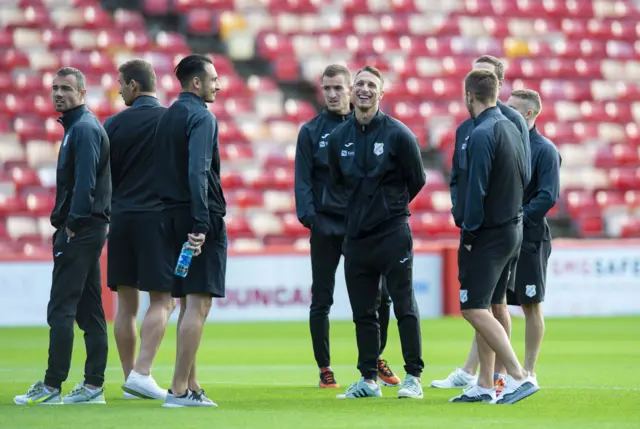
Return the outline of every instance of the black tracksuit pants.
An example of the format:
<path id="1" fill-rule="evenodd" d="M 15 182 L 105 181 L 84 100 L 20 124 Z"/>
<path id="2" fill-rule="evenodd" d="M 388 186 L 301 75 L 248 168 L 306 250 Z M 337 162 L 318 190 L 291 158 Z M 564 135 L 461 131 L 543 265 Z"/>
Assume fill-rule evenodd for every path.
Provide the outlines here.
<path id="1" fill-rule="evenodd" d="M 315 230 L 311 235 L 312 293 L 309 322 L 315 359 L 319 368 L 330 367 L 329 324 L 329 315 L 332 304 L 335 285 L 335 276 L 342 252 L 344 236 L 340 235 L 326 235 Z M 384 278 L 382 278 L 382 287 L 378 295 L 376 307 L 379 313 L 380 333 L 380 356 L 386 346 L 390 312 L 391 300 L 387 291 Z"/>
<path id="2" fill-rule="evenodd" d="M 47 316 L 50 332 L 48 366 L 44 381 L 46 385 L 59 389 L 68 376 L 71 362 L 74 337 L 74 320 L 84 333 L 86 356 L 84 383 L 102 387 L 107 362 L 108 344 L 108 337 L 104 311 L 102 303 L 102 291 L 99 259 L 106 239 L 106 225 L 100 226 L 85 227 L 76 233 L 72 239 L 67 236 L 64 227 L 57 230 L 53 237 L 53 246 L 54 264 L 51 290 Z"/>
<path id="3" fill-rule="evenodd" d="M 356 329 L 358 352 L 358 368 L 364 378 L 376 379 L 380 328 L 376 312 L 380 276 L 386 276 L 388 292 L 393 303 L 395 315 L 397 319 L 406 373 L 419 377 L 424 367 L 422 356 L 421 334 L 419 310 L 414 296 L 412 272 L 413 254 L 413 243 L 409 224 L 392 225 L 387 229 L 365 237 L 356 239 L 347 238 L 345 242 L 345 276 Z"/>

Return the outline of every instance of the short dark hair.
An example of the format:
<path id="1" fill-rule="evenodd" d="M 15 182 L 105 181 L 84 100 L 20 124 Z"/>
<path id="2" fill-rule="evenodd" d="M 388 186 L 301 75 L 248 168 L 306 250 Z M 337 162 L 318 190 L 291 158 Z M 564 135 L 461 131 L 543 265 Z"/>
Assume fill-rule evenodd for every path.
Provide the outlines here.
<path id="1" fill-rule="evenodd" d="M 496 74 L 488 70 L 473 70 L 465 77 L 465 93 L 471 93 L 480 103 L 485 104 L 496 101 L 498 96 L 498 90 L 499 82 Z"/>
<path id="2" fill-rule="evenodd" d="M 537 91 L 530 89 L 519 89 L 511 91 L 511 96 L 519 98 L 531 102 L 534 108 L 534 115 L 537 116 L 541 113 L 542 109 L 541 97 Z"/>
<path id="3" fill-rule="evenodd" d="M 492 64 L 495 68 L 495 73 L 499 81 L 503 81 L 505 76 L 505 67 L 503 62 L 499 59 L 493 56 L 489 55 L 483 55 L 476 60 L 475 63 L 487 63 Z"/>
<path id="4" fill-rule="evenodd" d="M 56 72 L 56 76 L 63 76 L 61 77 L 72 75 L 76 76 L 77 88 L 78 91 L 83 91 L 86 86 L 86 80 L 84 74 L 79 70 L 75 68 L 71 67 L 65 67 L 60 69 Z"/>
<path id="5" fill-rule="evenodd" d="M 374 66 L 366 65 L 356 72 L 355 77 L 357 78 L 358 75 L 363 72 L 368 72 L 374 75 L 380 79 L 381 83 L 381 87 L 384 87 L 384 79 L 381 72 L 375 67 Z"/>
<path id="6" fill-rule="evenodd" d="M 334 77 L 339 75 L 343 75 L 346 79 L 349 85 L 351 84 L 352 76 L 350 70 L 346 66 L 338 64 L 333 64 L 326 67 L 321 77 L 322 80 L 325 77 Z"/>
<path id="7" fill-rule="evenodd" d="M 202 78 L 205 72 L 205 68 L 206 64 L 213 64 L 212 60 L 207 56 L 198 54 L 192 54 L 182 59 L 175 68 L 174 71 L 183 88 L 186 88 L 194 77 L 200 77 Z"/>
<path id="8" fill-rule="evenodd" d="M 127 84 L 133 80 L 137 82 L 140 87 L 140 92 L 156 92 L 156 75 L 151 63 L 142 59 L 133 59 L 122 64 L 118 69 Z"/>

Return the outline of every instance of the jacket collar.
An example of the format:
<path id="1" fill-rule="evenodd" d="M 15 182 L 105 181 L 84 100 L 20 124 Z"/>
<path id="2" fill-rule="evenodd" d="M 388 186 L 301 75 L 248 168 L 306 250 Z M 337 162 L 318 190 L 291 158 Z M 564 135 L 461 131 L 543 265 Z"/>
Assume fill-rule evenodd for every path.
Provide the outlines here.
<path id="1" fill-rule="evenodd" d="M 486 109 L 479 115 L 475 118 L 474 122 L 476 126 L 479 125 L 487 119 L 501 114 L 500 110 L 498 106 L 494 106 Z"/>
<path id="2" fill-rule="evenodd" d="M 189 101 L 194 102 L 206 108 L 206 104 L 203 99 L 196 95 L 190 92 L 181 92 L 179 95 L 178 99 L 184 101 Z"/>
<path id="3" fill-rule="evenodd" d="M 69 129 L 84 113 L 88 111 L 87 107 L 83 104 L 63 113 L 62 116 L 57 119 L 58 122 L 62 124 L 65 130 Z"/>
<path id="4" fill-rule="evenodd" d="M 161 105 L 160 104 L 156 97 L 144 95 L 140 96 L 138 96 L 133 102 L 131 107 L 157 106 Z"/>
<path id="5" fill-rule="evenodd" d="M 324 109 L 323 112 L 327 117 L 341 121 L 347 119 L 353 115 L 353 111 L 350 111 L 346 114 L 339 114 L 332 112 L 327 109 Z"/>
<path id="6" fill-rule="evenodd" d="M 371 119 L 371 121 L 367 124 L 360 124 L 357 119 L 354 112 L 353 117 L 353 118 L 357 126 L 359 126 L 363 131 L 375 128 L 381 123 L 383 119 L 386 115 L 379 109 L 376 113 Z"/>

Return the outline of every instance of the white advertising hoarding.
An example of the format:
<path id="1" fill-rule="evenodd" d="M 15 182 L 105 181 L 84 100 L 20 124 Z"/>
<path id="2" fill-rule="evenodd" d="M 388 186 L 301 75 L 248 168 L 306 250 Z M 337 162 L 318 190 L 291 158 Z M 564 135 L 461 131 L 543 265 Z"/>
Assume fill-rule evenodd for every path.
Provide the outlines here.
<path id="1" fill-rule="evenodd" d="M 307 320 L 309 315 L 311 278 L 311 264 L 309 255 L 247 255 L 230 257 L 227 264 L 226 298 L 215 300 L 207 321 L 294 321 Z M 415 295 L 420 311 L 421 318 L 433 318 L 442 316 L 442 258 L 438 253 L 419 253 L 414 256 L 414 281 Z M 342 260 L 337 270 L 334 300 L 330 316 L 332 320 L 353 320 L 345 283 Z M 178 311 L 172 313 L 172 320 L 177 321 Z M 148 305 L 146 295 L 142 301 L 144 306 Z"/>
<path id="2" fill-rule="evenodd" d="M 606 243 L 602 246 L 575 247 L 554 249 L 551 255 L 548 267 L 546 294 L 543 310 L 546 316 L 603 316 L 636 315 L 640 314 L 640 246 L 624 246 L 608 245 Z"/>

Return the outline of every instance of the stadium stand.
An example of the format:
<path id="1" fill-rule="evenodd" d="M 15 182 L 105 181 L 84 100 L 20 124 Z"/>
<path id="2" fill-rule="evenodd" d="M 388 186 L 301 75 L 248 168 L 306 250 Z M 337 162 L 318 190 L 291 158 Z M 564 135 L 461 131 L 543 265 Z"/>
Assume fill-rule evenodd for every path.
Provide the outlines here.
<path id="1" fill-rule="evenodd" d="M 283 88 L 316 84 L 323 67 L 332 62 L 342 62 L 354 68 L 368 62 L 379 67 L 387 77 L 383 109 L 406 123 L 419 138 L 429 165 L 427 186 L 413 203 L 412 226 L 417 240 L 458 236 L 451 219 L 447 179 L 456 124 L 468 116 L 462 100 L 462 81 L 476 57 L 487 53 L 504 59 L 507 65 L 503 100 L 513 88 L 529 87 L 540 91 L 544 105 L 538 127 L 557 144 L 563 157 L 561 202 L 551 212 L 558 221 L 566 220 L 576 235 L 584 237 L 640 237 L 640 7 L 632 0 L 601 1 L 551 0 L 344 0 L 151 0 L 123 2 L 136 10 L 104 10 L 98 0 L 4 0 L 0 11 L 0 250 L 34 255 L 50 252 L 49 211 L 52 205 L 57 151 L 62 134 L 48 94 L 53 72 L 62 65 L 80 67 L 88 78 L 87 106 L 103 120 L 124 107 L 118 93 L 116 65 L 134 56 L 150 60 L 157 70 L 160 102 L 171 103 L 181 90 L 171 70 L 178 59 L 194 50 L 190 40 L 215 40 L 218 48 L 212 55 L 224 87 L 219 101 L 210 107 L 219 119 L 224 185 L 229 206 L 228 228 L 233 247 L 249 249 L 278 244 L 306 245 L 308 235 L 295 218 L 292 188 L 295 145 L 299 125 L 316 113 L 321 94 L 296 98 Z M 256 59 L 269 66 L 267 74 L 239 73 L 238 65 Z M 176 31 L 153 31 L 148 23 L 163 17 L 177 21 Z"/>

